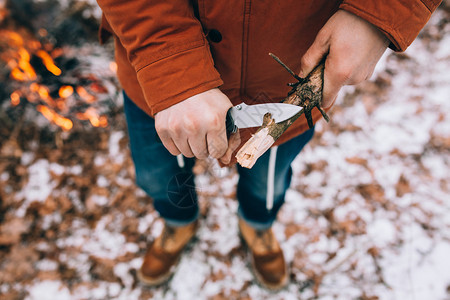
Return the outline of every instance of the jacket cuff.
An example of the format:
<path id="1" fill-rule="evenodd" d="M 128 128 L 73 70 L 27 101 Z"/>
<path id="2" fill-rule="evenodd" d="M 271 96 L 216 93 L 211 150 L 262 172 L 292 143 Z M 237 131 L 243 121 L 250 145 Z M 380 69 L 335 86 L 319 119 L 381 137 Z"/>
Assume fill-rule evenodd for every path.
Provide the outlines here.
<path id="1" fill-rule="evenodd" d="M 151 110 L 152 116 L 161 111 L 192 96 L 217 87 L 223 84 L 219 74 L 215 68 L 213 60 L 207 42 L 204 40 L 194 47 L 154 61 L 152 63 L 137 70 L 137 77 L 145 97 L 147 103 Z"/>
<path id="2" fill-rule="evenodd" d="M 436 9 L 440 2 L 439 0 L 369 0 L 365 1 L 355 0 L 344 0 L 340 8 L 350 12 L 366 20 L 375 26 L 381 31 L 390 39 L 391 43 L 390 47 L 396 51 L 404 51 L 412 43 L 431 16 L 432 12 Z"/>

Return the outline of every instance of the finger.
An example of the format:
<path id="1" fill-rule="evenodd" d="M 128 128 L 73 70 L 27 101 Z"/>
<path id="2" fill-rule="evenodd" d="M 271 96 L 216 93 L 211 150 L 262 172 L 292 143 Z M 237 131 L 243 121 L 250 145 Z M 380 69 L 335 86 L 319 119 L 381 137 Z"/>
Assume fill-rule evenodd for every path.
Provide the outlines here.
<path id="1" fill-rule="evenodd" d="M 224 164 L 229 164 L 233 153 L 237 148 L 240 145 L 241 141 L 240 135 L 238 130 L 238 132 L 231 134 L 228 143 L 228 148 L 225 153 L 220 159 L 219 157 L 219 161 Z"/>
<path id="2" fill-rule="evenodd" d="M 161 142 L 164 146 L 169 152 L 171 154 L 175 156 L 181 154 L 181 150 L 177 147 L 168 129 L 167 123 L 165 119 L 163 118 L 159 118 L 159 114 L 158 113 L 155 117 L 155 128 Z"/>
<path id="3" fill-rule="evenodd" d="M 194 157 L 194 155 L 188 143 L 187 139 L 178 138 L 180 139 L 175 139 L 174 142 L 175 145 L 184 156 L 190 158 Z"/>
<path id="4" fill-rule="evenodd" d="M 331 107 L 337 97 L 339 91 L 343 85 L 343 83 L 339 80 L 337 80 L 335 75 L 331 72 L 327 72 L 325 68 L 324 79 L 323 94 L 321 106 L 322 108 L 327 109 Z"/>
<path id="5" fill-rule="evenodd" d="M 329 50 L 329 40 L 330 36 L 323 30 L 318 33 L 315 40 L 306 52 L 301 59 L 301 67 L 299 75 L 300 77 L 304 77 L 308 75 L 320 62 L 327 54 Z"/>
<path id="6" fill-rule="evenodd" d="M 201 159 L 205 159 L 208 157 L 208 153 L 206 141 L 206 136 L 201 134 L 197 134 L 199 135 L 194 135 L 193 137 L 188 139 L 188 142 L 191 150 L 195 157 Z"/>
<path id="7" fill-rule="evenodd" d="M 165 148 L 173 155 L 175 156 L 181 154 L 181 152 L 177 147 L 171 138 L 164 137 L 164 138 L 160 136 L 160 139 Z"/>
<path id="8" fill-rule="evenodd" d="M 228 165 L 230 163 L 231 159 L 231 157 L 232 153 L 228 154 L 230 155 L 226 154 L 220 158 L 217 160 L 224 165 Z"/>
<path id="9" fill-rule="evenodd" d="M 218 158 L 222 157 L 225 153 L 228 147 L 228 142 L 226 134 L 226 130 L 223 128 L 224 129 L 218 132 L 216 131 L 212 131 L 208 132 L 207 137 L 207 146 L 209 155 L 214 158 Z"/>
<path id="10" fill-rule="evenodd" d="M 352 71 L 353 69 L 351 63 L 345 61 L 341 59 L 335 59 L 333 55 L 329 55 L 326 60 L 325 65 L 323 90 L 322 107 L 326 109 L 331 107 L 336 99 L 339 92 L 342 87 L 347 84 L 351 83 L 352 75 Z"/>

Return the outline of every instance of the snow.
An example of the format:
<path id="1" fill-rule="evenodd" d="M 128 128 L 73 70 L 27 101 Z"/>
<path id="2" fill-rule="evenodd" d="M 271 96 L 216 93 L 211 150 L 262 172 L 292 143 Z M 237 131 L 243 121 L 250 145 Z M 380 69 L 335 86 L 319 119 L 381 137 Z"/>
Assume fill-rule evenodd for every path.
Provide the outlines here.
<path id="1" fill-rule="evenodd" d="M 22 153 L 21 160 L 21 164 L 24 165 L 28 165 L 34 160 L 35 156 L 36 155 L 32 152 L 24 152 L 26 153 Z"/>
<path id="2" fill-rule="evenodd" d="M 29 288 L 29 295 L 24 299 L 29 300 L 70 300 L 71 296 L 69 289 L 65 286 L 63 286 L 61 282 L 57 281 L 43 281 L 37 283 Z"/>
<path id="3" fill-rule="evenodd" d="M 27 185 L 23 189 L 20 193 L 16 194 L 16 198 L 19 199 L 24 198 L 25 200 L 21 206 L 16 212 L 16 216 L 21 217 L 25 216 L 26 211 L 28 207 L 31 203 L 35 201 L 40 202 L 44 202 L 50 195 L 54 186 L 51 182 L 51 177 L 49 171 L 49 164 L 47 160 L 43 159 L 40 159 L 31 165 L 28 169 L 29 176 Z"/>
<path id="4" fill-rule="evenodd" d="M 97 179 L 96 185 L 100 187 L 107 187 L 110 183 L 108 179 L 104 176 L 99 176 Z"/>
<path id="5" fill-rule="evenodd" d="M 392 294 L 385 294 L 382 299 L 447 299 L 446 286 L 450 280 L 450 275 L 448 271 L 450 267 L 450 263 L 448 259 L 448 255 L 450 248 L 450 244 L 441 243 L 431 248 L 431 252 L 425 253 L 419 250 L 423 241 L 422 239 L 413 237 L 412 229 L 410 239 L 406 245 L 404 254 L 397 257 L 395 259 L 389 258 L 385 259 L 391 263 L 386 263 L 383 268 L 386 279 L 390 284 L 392 289 Z"/>
<path id="6" fill-rule="evenodd" d="M 0 174 L 0 180 L 6 182 L 10 177 L 9 173 L 5 172 L 4 172 Z"/>
<path id="7" fill-rule="evenodd" d="M 38 262 L 37 267 L 40 270 L 48 271 L 52 271 L 57 270 L 57 269 L 59 265 L 56 261 L 51 260 L 47 259 L 43 259 Z"/>
<path id="8" fill-rule="evenodd" d="M 111 132 L 109 143 L 109 151 L 110 157 L 114 159 L 114 162 L 118 164 L 122 164 L 124 160 L 124 155 L 120 150 L 119 141 L 124 137 L 125 133 L 121 131 Z"/>
<path id="9" fill-rule="evenodd" d="M 236 216 L 237 206 L 237 202 L 225 201 L 226 199 L 216 198 L 213 205 L 208 213 L 207 226 L 201 228 L 200 237 L 208 244 L 204 247 L 224 255 L 228 254 L 231 250 L 239 245 L 238 229 Z M 218 230 L 213 226 L 218 226 Z M 212 226 L 215 230 L 211 230 Z"/>
<path id="10" fill-rule="evenodd" d="M 87 170 L 80 164 L 63 165 L 37 156 L 32 152 L 24 152 L 20 160 L 28 175 L 22 188 L 15 195 L 15 217 L 24 218 L 33 201 L 43 205 L 49 200 L 67 197 L 77 212 L 84 213 L 89 203 L 93 203 L 99 215 L 72 216 L 56 210 L 41 217 L 38 224 L 44 233 L 53 230 L 70 218 L 71 233 L 53 240 L 42 238 L 33 249 L 42 254 L 54 252 L 52 258 L 44 257 L 34 265 L 40 271 L 57 271 L 60 263 L 73 269 L 80 283 L 72 288 L 63 280 L 31 279 L 26 283 L 0 284 L 0 292 L 5 293 L 13 289 L 29 291 L 25 299 L 139 299 L 150 293 L 154 299 L 214 299 L 218 294 L 227 299 L 316 299 L 320 300 L 376 299 L 385 300 L 412 299 L 449 300 L 450 271 L 450 200 L 450 153 L 432 139 L 450 139 L 450 25 L 441 29 L 442 40 L 430 42 L 418 39 L 399 60 L 390 52 L 385 54 L 374 72 L 372 81 L 391 72 L 389 87 L 375 95 L 347 86 L 342 92 L 331 115 L 331 124 L 318 123 L 316 137 L 294 161 L 292 185 L 274 228 L 291 270 L 291 283 L 279 293 L 272 293 L 257 285 L 249 268 L 248 258 L 238 236 L 237 202 L 233 191 L 238 178 L 234 169 L 222 169 L 212 160 L 196 180 L 201 204 L 205 206 L 195 243 L 190 244 L 171 281 L 160 287 L 149 289 L 136 282 L 135 273 L 140 266 L 147 246 L 162 230 L 163 224 L 142 191 L 134 187 L 132 170 L 129 166 L 129 152 L 123 140 L 126 136 L 124 130 L 112 129 L 107 140 L 107 151 L 94 154 L 92 164 L 98 172 L 92 181 L 93 191 L 88 195 L 81 189 L 59 188 L 60 177 L 67 177 L 68 187 L 85 178 Z M 118 280 L 97 279 L 93 274 L 93 258 L 114 261 L 109 274 Z M 437 11 L 430 22 L 429 33 L 447 15 Z M 7 184 L 12 175 L 5 171 L 0 176 L 2 186 Z M 132 205 L 146 205 L 145 213 L 138 214 Z M 4 190 L 9 193 L 13 187 L 5 186 Z"/>

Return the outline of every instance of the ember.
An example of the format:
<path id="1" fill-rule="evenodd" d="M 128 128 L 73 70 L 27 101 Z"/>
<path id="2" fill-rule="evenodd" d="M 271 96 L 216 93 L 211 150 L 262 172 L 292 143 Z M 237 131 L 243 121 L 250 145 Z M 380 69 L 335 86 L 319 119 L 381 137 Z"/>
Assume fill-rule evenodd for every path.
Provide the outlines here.
<path id="1" fill-rule="evenodd" d="M 77 112 L 76 117 L 81 120 L 89 120 L 91 124 L 95 127 L 105 127 L 108 125 L 107 120 L 105 116 L 99 116 L 97 111 L 94 108 L 90 107 L 83 113 L 78 113 Z"/>
<path id="2" fill-rule="evenodd" d="M 20 104 L 20 94 L 16 91 L 12 93 L 10 97 L 11 99 L 11 105 L 16 106 Z"/>
<path id="3" fill-rule="evenodd" d="M 86 89 L 81 86 L 78 86 L 76 89 L 77 94 L 86 102 L 88 103 L 92 103 L 96 100 L 94 96 L 88 93 Z"/>
<path id="4" fill-rule="evenodd" d="M 54 122 L 54 123 L 62 128 L 62 129 L 66 131 L 72 129 L 73 125 L 72 121 L 69 119 L 62 117 L 54 111 L 51 109 L 43 105 L 37 105 L 37 110 L 42 113 L 44 117 L 50 121 Z"/>
<path id="5" fill-rule="evenodd" d="M 17 51 L 18 56 L 17 61 L 13 59 L 7 62 L 9 66 L 13 66 L 11 73 L 11 77 L 16 80 L 21 81 L 27 81 L 36 79 L 36 74 L 33 68 L 30 64 L 30 56 L 27 50 L 21 47 Z"/>
<path id="6" fill-rule="evenodd" d="M 42 50 L 38 50 L 36 53 L 36 55 L 40 57 L 42 60 L 45 66 L 50 72 L 56 76 L 58 76 L 62 74 L 61 69 L 60 69 L 55 65 L 53 60 L 51 56 L 46 52 Z"/>
<path id="7" fill-rule="evenodd" d="M 59 96 L 62 98 L 67 98 L 73 94 L 74 90 L 72 86 L 62 86 L 59 90 Z"/>

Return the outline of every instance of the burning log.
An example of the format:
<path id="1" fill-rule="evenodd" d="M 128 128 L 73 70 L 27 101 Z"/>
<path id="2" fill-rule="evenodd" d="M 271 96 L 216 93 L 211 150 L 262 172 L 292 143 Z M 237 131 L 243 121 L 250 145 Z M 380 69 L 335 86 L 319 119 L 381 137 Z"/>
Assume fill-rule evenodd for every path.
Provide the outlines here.
<path id="1" fill-rule="evenodd" d="M 241 148 L 236 155 L 237 160 L 240 165 L 247 168 L 252 168 L 258 158 L 264 154 L 287 129 L 304 113 L 310 128 L 313 126 L 311 111 L 315 106 L 321 113 L 324 118 L 328 123 L 329 119 L 326 113 L 322 110 L 321 106 L 323 84 L 324 62 L 322 62 L 304 79 L 299 77 L 274 55 L 270 55 L 293 75 L 299 82 L 290 84 L 293 88 L 282 102 L 303 107 L 303 110 L 289 119 L 277 124 L 268 112 L 264 117 L 263 124 L 258 130 Z"/>

